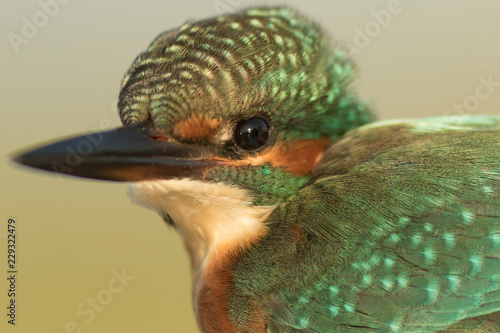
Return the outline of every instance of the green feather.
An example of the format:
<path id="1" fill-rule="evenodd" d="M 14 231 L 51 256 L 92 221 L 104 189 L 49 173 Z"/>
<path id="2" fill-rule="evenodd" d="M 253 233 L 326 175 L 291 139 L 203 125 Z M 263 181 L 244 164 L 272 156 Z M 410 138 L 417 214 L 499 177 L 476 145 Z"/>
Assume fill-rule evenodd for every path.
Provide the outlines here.
<path id="1" fill-rule="evenodd" d="M 315 24 L 294 10 L 286 8 L 251 8 L 241 12 L 189 23 L 159 35 L 145 52 L 138 56 L 123 80 L 119 103 L 120 117 L 124 124 L 134 124 L 151 120 L 157 129 L 168 133 L 175 123 L 195 113 L 232 121 L 256 115 L 264 115 L 270 118 L 277 131 L 286 139 L 311 139 L 327 135 L 335 140 L 348 130 L 355 128 L 372 120 L 373 116 L 367 106 L 359 101 L 349 87 L 356 69 L 345 50 L 338 46 L 334 48 L 326 34 Z"/>
<path id="2" fill-rule="evenodd" d="M 487 117 L 478 122 L 476 118 L 467 118 L 464 124 L 451 126 L 441 119 L 372 124 L 352 131 L 331 147 L 312 175 L 308 184 L 276 209 L 267 222 L 272 227 L 267 237 L 254 247 L 236 267 L 233 297 L 242 297 L 240 291 L 245 290 L 245 295 L 255 295 L 262 306 L 270 308 L 270 331 L 283 332 L 353 332 L 424 332 L 439 331 L 462 320 L 494 313 L 500 309 L 500 117 Z M 303 233 L 299 242 L 294 242 L 291 227 L 298 227 Z"/>

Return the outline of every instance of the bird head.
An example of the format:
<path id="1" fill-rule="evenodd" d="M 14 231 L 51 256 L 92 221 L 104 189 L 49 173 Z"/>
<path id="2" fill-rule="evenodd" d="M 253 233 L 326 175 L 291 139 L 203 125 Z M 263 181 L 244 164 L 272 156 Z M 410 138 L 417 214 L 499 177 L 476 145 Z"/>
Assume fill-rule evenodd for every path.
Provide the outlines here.
<path id="1" fill-rule="evenodd" d="M 170 213 L 178 207 L 171 203 L 165 208 L 164 201 L 176 202 L 181 196 L 185 203 L 195 196 L 197 205 L 204 202 L 203 197 L 212 197 L 214 203 L 229 190 L 231 200 L 244 201 L 250 206 L 275 206 L 304 186 L 327 146 L 346 132 L 372 120 L 372 114 L 366 105 L 359 101 L 350 84 L 356 70 L 345 49 L 331 44 L 328 36 L 315 24 L 290 8 L 250 8 L 243 11 L 185 24 L 179 28 L 162 33 L 152 43 L 147 50 L 136 58 L 123 80 L 118 106 L 123 128 L 77 137 L 34 150 L 17 157 L 17 162 L 41 169 L 88 178 L 134 182 L 130 192 L 134 201 L 156 210 L 171 224 L 185 218 L 186 213 Z M 197 195 L 182 196 L 190 191 Z"/>
<path id="2" fill-rule="evenodd" d="M 79 155 L 77 145 L 88 138 L 77 138 L 20 156 L 17 161 L 37 168 L 91 178 L 125 181 L 190 178 L 210 182 L 221 182 L 250 190 L 255 204 L 276 204 L 295 191 L 303 184 L 329 144 L 347 131 L 370 121 L 373 117 L 367 107 L 357 99 L 350 86 L 355 68 L 344 49 L 332 46 L 329 39 L 319 27 L 293 10 L 286 8 L 252 8 L 237 13 L 189 23 L 159 35 L 144 53 L 137 57 L 123 80 L 118 106 L 120 117 L 124 127 L 114 131 L 96 134 L 101 140 Z M 67 164 L 68 145 L 74 147 L 81 160 L 74 168 Z"/>
<path id="3" fill-rule="evenodd" d="M 119 100 L 120 117 L 124 125 L 144 124 L 153 128 L 155 140 L 170 141 L 205 151 L 199 158 L 214 162 L 194 176 L 208 182 L 222 182 L 251 190 L 256 204 L 275 204 L 295 191 L 303 184 L 328 145 L 345 132 L 369 121 L 371 116 L 366 107 L 358 101 L 348 87 L 355 69 L 343 50 L 333 48 L 323 32 L 314 24 L 290 9 L 278 8 L 255 8 L 238 13 L 186 24 L 179 28 L 162 33 L 155 39 L 146 52 L 139 55 L 124 78 Z"/>

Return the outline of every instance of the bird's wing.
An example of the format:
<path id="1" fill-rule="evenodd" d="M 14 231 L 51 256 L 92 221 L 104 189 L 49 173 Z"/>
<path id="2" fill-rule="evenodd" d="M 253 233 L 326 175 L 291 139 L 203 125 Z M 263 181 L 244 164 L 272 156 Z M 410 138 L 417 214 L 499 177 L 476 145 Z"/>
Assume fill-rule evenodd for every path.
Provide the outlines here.
<path id="1" fill-rule="evenodd" d="M 293 262 L 280 287 L 269 300 L 271 311 L 268 332 L 428 332 L 445 330 L 459 332 L 489 332 L 500 331 L 499 315 L 500 307 L 500 117 L 470 117 L 457 124 L 445 118 L 403 122 L 376 123 L 351 132 L 329 149 L 315 171 L 309 184 L 279 207 L 271 217 L 270 224 L 284 224 L 296 234 L 293 254 L 283 258 Z"/>

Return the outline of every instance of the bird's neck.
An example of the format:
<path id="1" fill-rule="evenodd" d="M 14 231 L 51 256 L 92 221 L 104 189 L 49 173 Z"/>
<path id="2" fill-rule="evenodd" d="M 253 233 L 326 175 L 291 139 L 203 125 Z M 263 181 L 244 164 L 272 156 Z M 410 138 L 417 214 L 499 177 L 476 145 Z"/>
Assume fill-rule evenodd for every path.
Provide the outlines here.
<path id="1" fill-rule="evenodd" d="M 241 250 L 249 248 L 267 233 L 267 228 L 264 221 L 275 206 L 255 206 L 251 204 L 253 200 L 248 191 L 234 186 L 230 186 L 219 183 L 209 183 L 186 179 L 180 180 L 158 180 L 133 183 L 128 190 L 132 202 L 158 212 L 162 216 L 169 218 L 181 235 L 191 258 L 193 271 L 195 304 L 203 284 L 211 280 L 214 271 L 222 269 L 231 261 L 228 257 L 237 255 Z"/>

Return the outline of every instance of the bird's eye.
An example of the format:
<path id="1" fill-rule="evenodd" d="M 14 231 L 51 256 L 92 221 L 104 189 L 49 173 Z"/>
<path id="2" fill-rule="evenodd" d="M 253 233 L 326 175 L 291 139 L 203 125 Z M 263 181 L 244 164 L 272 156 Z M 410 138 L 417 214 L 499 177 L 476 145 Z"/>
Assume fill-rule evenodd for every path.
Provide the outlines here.
<path id="1" fill-rule="evenodd" d="M 249 152 L 253 152 L 258 150 L 265 146 L 268 142 L 270 138 L 269 129 L 267 122 L 263 119 L 259 117 L 256 117 L 241 121 L 236 125 L 234 132 L 234 141 L 237 146 Z"/>

